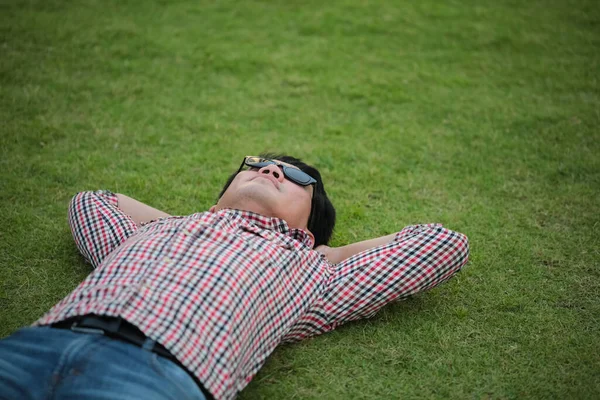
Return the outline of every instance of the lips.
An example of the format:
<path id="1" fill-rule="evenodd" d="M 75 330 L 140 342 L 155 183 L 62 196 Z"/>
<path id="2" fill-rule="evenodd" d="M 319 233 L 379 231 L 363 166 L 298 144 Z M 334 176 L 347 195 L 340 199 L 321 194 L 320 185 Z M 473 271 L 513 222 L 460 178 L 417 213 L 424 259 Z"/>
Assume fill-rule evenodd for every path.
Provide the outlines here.
<path id="1" fill-rule="evenodd" d="M 280 182 L 270 174 L 260 174 L 262 175 L 257 175 L 256 177 L 251 180 L 254 180 L 260 178 L 266 179 L 270 181 L 271 181 L 276 188 L 279 189 Z"/>

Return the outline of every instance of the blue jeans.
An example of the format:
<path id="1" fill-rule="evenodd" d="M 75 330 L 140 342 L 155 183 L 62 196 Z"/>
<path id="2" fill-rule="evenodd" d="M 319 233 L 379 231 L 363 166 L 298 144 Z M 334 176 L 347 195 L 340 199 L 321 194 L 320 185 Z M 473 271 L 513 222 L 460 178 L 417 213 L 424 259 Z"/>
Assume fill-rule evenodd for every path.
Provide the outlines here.
<path id="1" fill-rule="evenodd" d="M 195 382 L 185 370 L 170 360 L 137 346 L 99 334 L 85 333 L 78 333 L 68 330 L 45 327 L 27 327 L 19 330 L 12 335 L 0 341 L 0 399 L 121 399 L 125 400 L 154 399 L 168 399 L 179 400 L 188 399 L 205 400 L 203 393 Z"/>

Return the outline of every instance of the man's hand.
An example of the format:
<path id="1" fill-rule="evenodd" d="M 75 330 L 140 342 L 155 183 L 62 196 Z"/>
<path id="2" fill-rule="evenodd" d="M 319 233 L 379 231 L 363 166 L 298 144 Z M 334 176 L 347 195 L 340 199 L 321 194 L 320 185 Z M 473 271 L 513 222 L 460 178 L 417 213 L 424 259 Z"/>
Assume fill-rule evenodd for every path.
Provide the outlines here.
<path id="1" fill-rule="evenodd" d="M 329 262 L 333 264 L 337 263 L 342 260 L 338 260 L 339 254 L 339 250 L 340 249 L 331 247 L 324 245 L 320 245 L 315 248 L 315 250 L 325 255 Z"/>

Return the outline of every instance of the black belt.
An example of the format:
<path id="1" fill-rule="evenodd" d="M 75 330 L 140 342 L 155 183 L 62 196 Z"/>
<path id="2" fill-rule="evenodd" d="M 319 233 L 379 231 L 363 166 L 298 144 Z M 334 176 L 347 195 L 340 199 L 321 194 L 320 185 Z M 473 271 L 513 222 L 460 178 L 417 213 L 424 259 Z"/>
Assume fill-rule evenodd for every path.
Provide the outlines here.
<path id="1" fill-rule="evenodd" d="M 128 342 L 142 348 L 148 337 L 136 327 L 120 317 L 111 317 L 89 314 L 89 315 L 74 317 L 52 324 L 51 327 L 61 329 L 69 329 L 76 332 L 89 333 L 100 333 L 108 337 Z M 163 346 L 155 341 L 153 347 L 150 351 L 170 360 L 185 370 L 194 380 L 205 394 L 207 398 L 211 398 L 198 379 L 194 376 Z"/>
<path id="2" fill-rule="evenodd" d="M 87 315 L 68 319 L 51 325 L 54 328 L 65 329 L 69 329 L 76 332 L 91 333 L 100 333 L 112 338 L 122 340 L 136 345 L 142 347 L 147 337 L 138 328 L 119 317 L 108 317 L 92 315 Z M 168 359 L 175 361 L 177 360 L 165 347 L 158 343 L 156 341 L 151 351 Z"/>

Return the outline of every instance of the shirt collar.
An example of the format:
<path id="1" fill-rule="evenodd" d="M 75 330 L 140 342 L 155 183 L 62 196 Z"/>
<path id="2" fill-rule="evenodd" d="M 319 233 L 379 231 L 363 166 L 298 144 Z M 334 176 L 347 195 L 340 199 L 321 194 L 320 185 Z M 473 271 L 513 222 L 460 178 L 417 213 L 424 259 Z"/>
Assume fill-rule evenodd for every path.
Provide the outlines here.
<path id="1" fill-rule="evenodd" d="M 219 214 L 225 216 L 233 216 L 241 218 L 249 222 L 262 229 L 266 229 L 284 234 L 284 235 L 289 236 L 310 248 L 313 248 L 314 244 L 313 238 L 305 230 L 297 228 L 290 228 L 285 220 L 274 217 L 268 217 L 254 212 L 243 210 L 225 208 L 216 212 Z"/>

